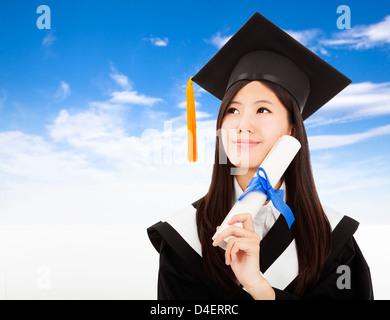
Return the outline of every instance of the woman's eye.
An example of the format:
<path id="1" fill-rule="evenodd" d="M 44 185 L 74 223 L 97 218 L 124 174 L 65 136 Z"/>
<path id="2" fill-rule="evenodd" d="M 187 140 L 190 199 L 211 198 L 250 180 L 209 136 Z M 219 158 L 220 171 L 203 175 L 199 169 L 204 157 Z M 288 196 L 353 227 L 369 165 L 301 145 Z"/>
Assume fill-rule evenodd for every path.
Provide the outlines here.
<path id="1" fill-rule="evenodd" d="M 237 113 L 238 113 L 238 110 L 235 108 L 232 107 L 228 109 L 227 112 L 228 113 L 232 114 Z"/>
<path id="2" fill-rule="evenodd" d="M 267 109 L 263 107 L 259 108 L 257 112 L 262 113 L 267 113 L 271 112 Z"/>

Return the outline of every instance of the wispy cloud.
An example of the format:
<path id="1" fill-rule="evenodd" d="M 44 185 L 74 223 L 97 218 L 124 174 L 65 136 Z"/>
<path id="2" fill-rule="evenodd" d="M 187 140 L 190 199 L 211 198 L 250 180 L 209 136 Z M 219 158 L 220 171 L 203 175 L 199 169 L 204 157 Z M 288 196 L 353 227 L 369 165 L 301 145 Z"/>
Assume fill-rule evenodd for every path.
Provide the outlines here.
<path id="1" fill-rule="evenodd" d="M 344 90 L 322 108 L 314 115 L 305 122 L 307 126 L 313 126 L 326 125 L 334 123 L 340 123 L 353 121 L 387 115 L 390 115 L 390 82 L 378 83 L 373 83 L 368 81 L 366 82 L 352 84 Z"/>
<path id="2" fill-rule="evenodd" d="M 126 90 L 130 90 L 132 88 L 132 84 L 129 79 L 126 75 L 121 73 L 114 67 L 112 63 L 110 63 L 110 71 L 111 69 L 110 77 L 113 81 L 121 87 Z"/>
<path id="3" fill-rule="evenodd" d="M 350 29 L 343 30 L 335 34 L 329 39 L 321 40 L 320 44 L 327 46 L 336 48 L 343 47 L 347 48 L 360 50 L 364 49 L 368 49 L 388 44 L 386 45 L 390 44 L 390 15 L 388 15 L 380 22 L 369 25 L 360 25 L 354 26 Z"/>
<path id="4" fill-rule="evenodd" d="M 181 102 L 176 106 L 181 109 L 186 109 L 187 107 L 187 101 L 183 101 Z M 195 102 L 195 108 L 197 109 L 203 105 L 200 102 L 196 101 Z"/>
<path id="5" fill-rule="evenodd" d="M 310 150 L 317 150 L 335 148 L 341 147 L 358 143 L 368 139 L 380 136 L 385 136 L 390 135 L 390 125 L 386 125 L 380 127 L 374 128 L 364 132 L 354 134 L 338 135 L 328 135 L 310 136 L 309 139 Z"/>
<path id="6" fill-rule="evenodd" d="M 329 49 L 340 49 L 344 48 L 360 50 L 367 49 L 390 44 L 390 15 L 388 15 L 380 22 L 369 25 L 356 25 L 349 29 L 342 30 L 329 36 L 322 30 L 317 28 L 302 30 L 285 30 L 288 34 L 307 47 L 314 52 L 323 55 L 330 55 Z M 222 36 L 222 32 L 218 32 L 209 39 L 205 40 L 207 43 L 211 43 L 219 49 L 232 37 L 232 35 Z"/>
<path id="7" fill-rule="evenodd" d="M 149 97 L 143 94 L 139 94 L 137 91 L 133 90 L 133 84 L 130 80 L 127 75 L 121 73 L 114 67 L 112 62 L 110 62 L 110 71 L 111 71 L 109 75 L 112 80 L 124 90 L 122 91 L 114 91 L 109 94 L 113 97 L 109 100 L 109 104 L 129 104 L 150 106 L 163 101 L 163 99 L 154 97 Z"/>
<path id="8" fill-rule="evenodd" d="M 167 37 L 163 38 L 155 37 L 151 37 L 149 38 L 145 38 L 142 40 L 150 42 L 152 45 L 160 47 L 166 47 L 168 45 L 169 41 Z"/>
<path id="9" fill-rule="evenodd" d="M 98 217 L 104 221 L 136 219 L 135 213 L 142 209 L 144 219 L 156 220 L 155 203 L 171 195 L 172 190 L 176 190 L 178 201 L 173 205 L 160 207 L 159 214 L 164 215 L 201 197 L 207 190 L 212 167 L 215 143 L 215 139 L 210 139 L 215 133 L 215 120 L 198 122 L 200 161 L 190 166 L 186 161 L 186 126 L 172 127 L 172 122 L 166 122 L 164 131 L 153 129 L 145 130 L 141 136 L 129 135 L 126 130 L 127 123 L 123 121 L 123 110 L 119 109 L 113 111 L 105 107 L 99 108 L 97 104 L 87 106 L 86 110 L 61 110 L 56 118 L 47 127 L 51 141 L 40 136 L 26 134 L 21 132 L 0 132 L 0 186 L 6 187 L 7 193 L 6 201 L 1 204 L 14 219 L 23 219 L 33 208 L 35 221 L 46 219 L 49 212 L 56 212 L 57 217 L 50 217 L 55 221 L 62 219 L 66 221 L 95 221 Z M 343 192 L 349 192 L 347 199 L 355 199 L 357 194 L 371 195 L 366 186 L 375 187 L 388 185 L 388 168 L 383 172 L 384 165 L 377 159 L 377 167 L 373 167 L 358 161 L 346 165 L 335 162 L 333 166 L 329 166 L 329 161 L 315 161 L 314 168 L 320 192 L 335 203 L 339 199 L 333 195 L 336 189 Z M 313 137 L 309 139 L 311 148 L 317 150 L 355 143 L 381 135 L 390 134 L 390 126 L 385 126 L 354 135 Z M 77 207 L 68 206 L 59 214 L 55 209 L 60 202 L 69 203 L 70 198 L 77 202 Z M 115 213 L 108 208 L 115 197 Z M 336 207 L 340 210 L 351 209 L 345 205 Z M 365 210 L 359 209 L 354 214 L 364 214 Z M 47 201 L 42 201 L 47 194 L 51 195 Z M 152 204 L 147 201 L 151 196 L 154 200 Z M 66 144 L 66 151 L 58 146 Z M 362 166 L 369 169 L 361 173 Z"/>
<path id="10" fill-rule="evenodd" d="M 323 38 L 325 34 L 322 30 L 318 29 L 305 29 L 307 30 L 302 30 L 298 31 L 294 30 L 285 30 L 288 34 L 305 46 L 309 48 L 312 51 L 319 54 L 325 55 L 329 55 L 329 52 L 321 45 L 319 40 Z"/>
<path id="11" fill-rule="evenodd" d="M 122 122 L 118 116 L 113 111 L 108 109 L 89 108 L 86 110 L 71 112 L 65 109 L 61 110 L 59 114 L 51 125 L 48 126 L 51 137 L 56 141 L 66 141 L 76 147 L 81 147 L 92 144 L 97 141 L 115 140 L 119 138 L 124 134 L 122 128 L 124 127 Z"/>
<path id="12" fill-rule="evenodd" d="M 321 54 L 328 54 L 325 48 L 318 46 L 318 39 L 324 35 L 324 32 L 319 29 L 308 29 L 306 30 L 297 31 L 293 30 L 285 30 L 288 34 L 304 45 L 308 47 L 313 51 L 320 51 Z M 233 35 L 229 35 L 223 36 L 222 32 L 218 32 L 212 36 L 208 39 L 205 39 L 205 42 L 213 45 L 219 49 L 227 42 L 228 42 Z"/>
<path id="13" fill-rule="evenodd" d="M 22 178 L 25 183 L 31 182 L 55 184 L 56 182 L 63 183 L 67 181 L 71 181 L 76 175 L 80 177 L 88 175 L 92 172 L 98 176 L 98 170 L 93 170 L 82 154 L 75 153 L 71 151 L 56 151 L 56 146 L 40 136 L 27 134 L 19 131 L 0 132 L 0 173 L 8 178 L 2 183 L 6 183 L 11 177 Z"/>
<path id="14" fill-rule="evenodd" d="M 306 30 L 299 31 L 291 30 L 285 30 L 288 34 L 294 38 L 302 44 L 306 46 L 310 45 L 322 32 L 318 29 L 308 29 Z"/>
<path id="15" fill-rule="evenodd" d="M 2 212 L 6 212 L 15 221 L 31 221 L 32 214 L 35 222 L 47 221 L 48 217 L 54 221 L 86 221 L 90 223 L 98 220 L 108 222 L 138 219 L 137 213 L 142 211 L 142 219 L 150 219 L 151 224 L 157 217 L 155 204 L 160 202 L 159 215 L 165 215 L 203 196 L 207 190 L 214 159 L 215 137 L 215 119 L 205 112 L 197 110 L 197 118 L 199 161 L 193 165 L 186 162 L 187 133 L 185 114 L 169 119 L 146 113 L 151 126 L 140 134 L 132 134 L 129 127 L 140 121 L 139 113 L 153 108 L 131 108 L 128 104 L 152 105 L 163 100 L 125 89 L 121 91 L 110 92 L 110 99 L 89 103 L 80 109 L 62 109 L 46 127 L 47 135 L 32 135 L 18 131 L 0 132 L 0 187 L 4 192 L 1 204 Z M 331 168 L 320 168 L 320 189 L 326 191 L 336 189 L 330 185 L 330 174 L 343 174 L 344 179 L 337 179 L 337 189 L 350 190 L 353 186 L 349 178 L 354 178 L 355 193 L 370 196 L 365 189 L 368 174 L 356 175 L 358 164 L 345 166 L 337 164 Z M 390 135 L 390 125 L 350 135 L 328 136 L 317 136 L 309 138 L 311 148 L 322 154 L 325 148 L 337 148 L 343 145 L 354 144 L 383 135 Z M 381 172 L 379 164 L 377 169 L 372 167 L 370 185 L 383 184 L 390 174 Z M 111 68 L 111 79 L 124 89 L 129 83 L 127 76 Z M 358 94 L 365 91 L 380 90 L 375 84 L 366 83 L 360 87 L 353 87 L 350 94 Z M 178 194 L 175 203 L 163 201 L 172 195 L 172 189 Z M 137 117 L 129 118 L 128 109 L 137 110 Z M 164 130 L 152 125 L 164 121 Z M 382 91 L 389 86 L 383 84 Z"/>
<path id="16" fill-rule="evenodd" d="M 67 82 L 63 81 L 61 81 L 55 95 L 55 100 L 59 102 L 62 101 L 68 97 L 71 93 L 70 86 Z"/>
<path id="17" fill-rule="evenodd" d="M 34 221 L 46 221 L 48 217 L 54 221 L 104 221 L 120 221 L 136 219 L 135 213 L 142 210 L 144 219 L 150 219 L 151 224 L 156 218 L 155 203 L 167 203 L 162 200 L 172 195 L 172 190 L 176 190 L 178 198 L 174 205 L 163 205 L 158 209 L 162 216 L 201 197 L 206 192 L 214 158 L 215 138 L 215 120 L 203 120 L 201 116 L 197 124 L 199 160 L 195 165 L 189 165 L 186 161 L 187 134 L 184 117 L 165 122 L 164 131 L 151 128 L 136 136 L 128 133 L 129 122 L 124 120 L 126 106 L 115 105 L 108 101 L 89 103 L 84 109 L 78 110 L 63 109 L 47 127 L 49 138 L 16 131 L 0 133 L 0 186 L 7 190 L 1 207 L 15 219 L 24 220 L 33 207 Z M 360 166 L 351 164 L 346 167 L 338 164 L 331 167 L 320 167 L 328 161 L 314 163 L 319 179 L 319 189 L 327 196 L 335 201 L 328 191 L 334 190 L 329 181 L 330 174 L 336 174 L 337 179 L 342 172 L 344 178 L 336 181 L 338 190 L 348 190 L 369 196 L 365 188 L 368 180 L 371 185 L 382 184 L 388 177 L 387 173 L 380 175 L 375 167 L 371 169 L 370 174 L 358 175 L 356 169 Z M 310 145 L 313 150 L 318 150 L 356 143 L 382 135 L 390 135 L 390 125 L 351 135 L 309 137 Z M 63 211 L 54 210 L 60 203 L 66 205 Z M 68 205 L 70 199 L 74 199 L 77 206 Z M 111 210 L 114 197 L 116 210 Z M 352 184 L 348 177 L 354 178 Z M 153 203 L 147 201 L 152 197 Z M 359 214 L 362 210 L 353 213 Z"/>
<path id="18" fill-rule="evenodd" d="M 39 136 L 31 135 L 20 132 L 0 132 L 0 186 L 2 190 L 1 212 L 0 221 L 4 223 L 78 223 L 121 223 L 125 221 L 132 223 L 141 222 L 151 224 L 158 218 L 173 212 L 204 195 L 207 187 L 205 182 L 211 173 L 209 167 L 199 163 L 195 166 L 189 166 L 186 162 L 185 150 L 186 138 L 177 131 L 164 134 L 155 130 L 141 137 L 135 137 L 104 126 L 107 135 L 91 135 L 90 131 L 97 132 L 102 123 L 92 114 L 62 113 L 58 116 L 64 122 L 53 124 L 58 140 L 51 141 Z M 172 196 L 172 190 L 179 192 L 175 202 L 163 201 Z M 83 120 L 91 121 L 86 128 Z M 158 215 L 155 203 L 159 203 Z M 59 147 L 66 145 L 66 151 Z M 142 218 L 137 214 L 142 212 Z"/>
<path id="19" fill-rule="evenodd" d="M 129 104 L 142 105 L 151 106 L 159 102 L 161 102 L 164 100 L 160 98 L 151 97 L 145 96 L 147 95 L 140 94 L 136 91 L 130 91 L 127 90 L 123 91 L 116 91 L 112 93 L 112 97 L 109 101 L 113 103 L 124 104 Z"/>
<path id="20" fill-rule="evenodd" d="M 206 43 L 210 43 L 218 48 L 218 49 L 222 47 L 232 36 L 232 35 L 223 36 L 222 37 L 221 32 L 218 32 L 210 38 L 205 40 Z"/>
<path id="21" fill-rule="evenodd" d="M 42 45 L 47 48 L 51 46 L 57 39 L 57 37 L 55 36 L 53 31 L 51 31 L 43 38 L 42 43 Z"/>
<path id="22" fill-rule="evenodd" d="M 388 15 L 380 22 L 369 25 L 353 25 L 351 29 L 345 29 L 333 34 L 334 35 L 328 36 L 323 30 L 317 29 L 310 29 L 297 31 L 293 30 L 285 30 L 288 33 L 298 41 L 313 51 L 325 55 L 330 55 L 329 49 L 343 49 L 343 48 L 359 50 L 368 49 L 390 44 L 390 15 Z"/>
<path id="23" fill-rule="evenodd" d="M 54 58 L 59 57 L 59 53 L 57 52 L 55 52 L 54 47 L 56 46 L 52 45 L 59 39 L 55 36 L 55 32 L 54 30 L 50 30 L 44 37 L 42 40 L 41 45 L 42 50 L 43 52 L 43 56 L 45 59 L 50 58 Z"/>

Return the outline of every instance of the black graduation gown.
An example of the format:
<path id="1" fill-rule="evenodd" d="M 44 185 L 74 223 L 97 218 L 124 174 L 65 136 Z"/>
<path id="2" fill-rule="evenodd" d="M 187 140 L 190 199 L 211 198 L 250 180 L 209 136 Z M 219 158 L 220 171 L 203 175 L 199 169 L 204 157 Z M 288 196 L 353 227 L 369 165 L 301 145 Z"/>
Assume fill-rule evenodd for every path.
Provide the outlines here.
<path id="1" fill-rule="evenodd" d="M 220 288 L 206 273 L 201 256 L 196 252 L 168 222 L 159 222 L 147 229 L 148 235 L 153 245 L 160 255 L 160 264 L 158 278 L 158 299 L 181 299 L 185 300 L 192 299 L 253 299 L 247 292 L 239 287 L 233 292 L 227 292 Z M 359 223 L 351 218 L 344 216 L 338 223 L 332 234 L 332 251 L 325 265 L 321 276 L 317 284 L 301 298 L 309 300 L 322 299 L 373 299 L 373 292 L 370 271 L 368 266 L 353 236 Z M 260 267 L 262 272 L 266 271 L 283 252 L 293 239 L 290 230 L 281 214 L 274 225 L 261 241 L 260 252 Z M 294 280 L 287 287 L 282 290 L 274 287 L 277 300 L 291 300 L 300 298 L 293 294 L 294 288 Z M 197 202 L 191 204 L 196 208 Z M 344 278 L 350 276 L 349 281 Z"/>

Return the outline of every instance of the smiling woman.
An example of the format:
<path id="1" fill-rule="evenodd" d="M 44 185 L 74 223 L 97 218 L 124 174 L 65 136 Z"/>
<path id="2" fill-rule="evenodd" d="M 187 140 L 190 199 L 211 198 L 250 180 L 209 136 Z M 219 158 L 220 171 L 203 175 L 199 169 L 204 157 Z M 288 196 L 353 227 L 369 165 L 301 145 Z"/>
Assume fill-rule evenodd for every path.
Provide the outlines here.
<path id="1" fill-rule="evenodd" d="M 281 135 L 292 135 L 300 141 L 302 148 L 299 153 L 275 188 L 280 188 L 284 180 L 287 197 L 287 203 L 297 215 L 297 220 L 293 229 L 297 249 L 297 255 L 301 270 L 306 270 L 305 274 L 301 272 L 301 282 L 298 276 L 294 285 L 296 294 L 300 295 L 303 289 L 299 286 L 305 281 L 307 288 L 310 282 L 315 282 L 329 253 L 331 245 L 330 226 L 319 200 L 312 175 L 306 134 L 299 108 L 294 98 L 284 89 L 277 84 L 262 80 L 260 81 L 240 80 L 231 86 L 227 91 L 222 101 L 217 123 L 217 129 L 221 127 L 230 131 L 232 137 L 222 138 L 222 145 L 217 145 L 217 149 L 221 148 L 226 151 L 229 161 L 227 167 L 215 166 L 209 193 L 200 201 L 197 213 L 197 220 L 199 237 L 204 251 L 203 258 L 208 269 L 213 275 L 216 281 L 224 285 L 229 282 L 228 278 L 234 279 L 237 275 L 229 274 L 232 270 L 227 270 L 223 264 L 219 265 L 217 261 L 223 262 L 223 258 L 214 255 L 223 255 L 215 250 L 209 250 L 209 239 L 215 231 L 208 225 L 220 225 L 230 207 L 222 208 L 219 193 L 223 185 L 231 184 L 233 194 L 245 189 L 268 153 Z M 231 152 L 237 137 L 242 137 L 244 129 L 248 127 L 250 139 L 261 142 L 252 148 L 240 148 L 242 152 Z M 279 216 L 274 214 L 267 218 L 268 226 L 261 225 L 258 220 L 253 222 L 258 225 L 257 232 L 265 236 Z M 246 167 L 245 174 L 236 174 L 233 181 L 224 181 L 221 177 L 228 176 L 229 168 L 237 166 L 241 168 Z M 260 107 L 253 103 L 260 98 L 268 100 L 268 113 L 259 113 Z M 241 102 L 233 114 L 229 113 L 233 105 L 232 100 Z M 222 203 L 232 203 L 232 199 L 226 198 Z M 238 184 L 239 189 L 234 191 Z M 218 158 L 215 163 L 220 163 Z M 219 199 L 217 204 L 214 199 Z M 210 216 L 210 211 L 215 213 Z"/>
<path id="2" fill-rule="evenodd" d="M 242 179 L 243 175 L 236 176 L 240 185 L 244 190 L 264 159 L 279 137 L 283 135 L 290 135 L 293 129 L 288 112 L 275 94 L 267 85 L 257 81 L 253 81 L 244 87 L 234 96 L 232 101 L 228 105 L 221 126 L 222 132 L 227 131 L 222 136 L 222 142 L 230 161 L 234 166 L 249 169 L 245 177 L 250 179 Z"/>
<path id="3" fill-rule="evenodd" d="M 321 204 L 315 185 L 311 167 L 307 135 L 303 122 L 351 82 L 346 77 L 263 17 L 257 12 L 192 79 L 206 90 L 222 100 L 217 120 L 216 129 L 217 134 L 214 166 L 209 189 L 206 195 L 165 222 L 160 222 L 149 228 L 148 233 L 153 244 L 160 254 L 159 282 L 158 295 L 159 299 L 230 299 L 373 299 L 370 271 L 353 235 L 359 225 L 355 220 L 337 213 Z M 212 237 L 235 202 L 239 198 L 278 139 L 289 134 L 299 141 L 301 148 L 275 187 L 284 193 L 284 201 L 294 213 L 295 219 L 291 228 L 271 200 L 253 217 L 247 211 L 234 215 L 229 222 L 230 226 L 222 230 L 212 243 Z M 339 265 L 349 268 L 352 286 L 347 290 L 339 290 Z M 228 243 L 225 251 L 217 246 L 224 240 Z"/>

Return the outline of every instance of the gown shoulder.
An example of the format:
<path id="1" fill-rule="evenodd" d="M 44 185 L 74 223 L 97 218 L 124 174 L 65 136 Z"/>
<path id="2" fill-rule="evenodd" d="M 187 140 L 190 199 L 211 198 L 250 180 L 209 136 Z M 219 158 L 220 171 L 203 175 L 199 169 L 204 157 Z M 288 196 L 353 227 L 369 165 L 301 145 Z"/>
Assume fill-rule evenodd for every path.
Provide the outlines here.
<path id="1" fill-rule="evenodd" d="M 253 299 L 242 287 L 237 286 L 237 290 L 227 292 L 221 288 L 210 278 L 205 270 L 196 228 L 195 217 L 196 208 L 192 207 L 181 211 L 175 216 L 180 218 L 169 219 L 164 222 L 159 222 L 148 228 L 147 232 L 151 242 L 160 255 L 160 265 L 158 277 L 158 299 Z M 315 286 L 300 298 L 293 294 L 295 286 L 294 281 L 282 288 L 273 286 L 278 300 L 303 299 L 311 300 L 328 299 L 373 299 L 373 292 L 370 271 L 368 266 L 353 235 L 358 226 L 358 222 L 346 216 L 341 216 L 337 218 L 333 211 L 326 210 L 333 230 L 332 237 L 332 251 L 324 267 L 321 277 Z M 261 249 L 261 259 L 270 261 L 270 270 L 276 264 L 271 261 L 277 261 L 279 257 L 268 258 L 263 256 L 274 255 L 274 251 Z M 267 241 L 263 241 L 264 247 L 274 248 L 273 243 L 280 238 L 279 230 L 274 229 L 279 236 L 274 239 L 271 233 Z M 291 242 L 287 241 L 285 245 L 287 247 Z M 279 248 L 281 253 L 283 255 L 283 248 Z"/>
<path id="2" fill-rule="evenodd" d="M 299 298 L 292 293 L 293 283 L 284 290 L 274 288 L 277 300 L 293 300 L 297 299 L 312 300 L 373 300 L 374 298 L 370 270 L 368 265 L 354 237 L 351 235 L 333 259 L 332 256 L 328 259 L 321 276 L 318 282 L 312 289 L 305 293 L 303 297 Z"/>

